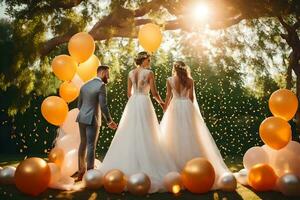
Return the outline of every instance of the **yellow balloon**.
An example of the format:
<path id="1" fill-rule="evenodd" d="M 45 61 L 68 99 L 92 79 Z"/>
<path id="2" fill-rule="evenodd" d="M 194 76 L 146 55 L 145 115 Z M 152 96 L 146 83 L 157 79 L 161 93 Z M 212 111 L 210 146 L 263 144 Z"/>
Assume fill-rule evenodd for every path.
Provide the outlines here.
<path id="1" fill-rule="evenodd" d="M 277 177 L 273 169 L 267 164 L 256 164 L 251 168 L 249 172 L 248 179 L 249 185 L 258 191 L 265 191 L 272 190 L 274 187 L 276 183 Z"/>
<path id="2" fill-rule="evenodd" d="M 273 115 L 277 117 L 280 117 L 285 120 L 288 121 L 293 118 L 297 110 L 298 106 L 298 100 L 296 96 L 292 91 L 285 89 L 279 89 L 272 94 L 269 100 L 269 107 Z"/>
<path id="3" fill-rule="evenodd" d="M 66 102 L 61 98 L 56 96 L 49 96 L 51 97 L 47 97 L 43 102 L 41 107 L 41 111 L 44 118 L 50 123 L 54 125 L 61 125 L 65 120 L 67 116 L 68 110 L 68 106 Z"/>
<path id="4" fill-rule="evenodd" d="M 183 184 L 190 192 L 197 193 L 205 193 L 209 191 L 212 187 L 214 183 L 215 179 L 215 172 L 213 167 L 209 161 L 207 159 L 203 158 L 196 158 L 187 162 L 182 172 L 182 180 Z"/>
<path id="5" fill-rule="evenodd" d="M 65 82 L 61 84 L 59 91 L 59 95 L 67 102 L 68 102 L 68 103 L 73 101 L 77 98 L 79 94 L 79 90 L 78 88 L 73 82 L 69 81 L 65 81 Z"/>
<path id="6" fill-rule="evenodd" d="M 95 77 L 96 77 L 97 73 L 97 69 L 99 65 L 100 67 L 100 62 L 96 55 L 92 55 L 88 60 L 83 63 L 79 64 L 79 66 L 77 70 L 77 73 L 81 79 L 82 80 L 85 82 Z"/>
<path id="7" fill-rule="evenodd" d="M 70 56 L 66 55 L 59 55 L 54 58 L 51 65 L 52 67 L 52 69 L 55 75 L 61 80 L 67 81 L 68 80 L 72 80 L 76 72 L 77 68 L 77 64 L 75 60 Z"/>
<path id="8" fill-rule="evenodd" d="M 162 34 L 159 26 L 151 23 L 148 23 L 140 28 L 138 35 L 139 42 L 144 49 L 149 52 L 155 52 L 159 47 L 162 41 Z"/>
<path id="9" fill-rule="evenodd" d="M 284 147 L 288 144 L 291 139 L 291 128 L 288 122 L 278 117 L 269 117 L 262 122 L 259 128 L 259 133 L 261 138 L 265 144 L 274 149 L 278 150 Z"/>
<path id="10" fill-rule="evenodd" d="M 15 183 L 17 188 L 21 191 L 27 194 L 35 196 L 39 195 L 41 193 L 46 190 L 50 181 L 51 175 L 50 169 L 47 163 L 47 162 L 40 158 L 32 157 L 34 158 L 29 158 L 21 162 L 17 167 L 15 174 Z"/>
<path id="11" fill-rule="evenodd" d="M 82 63 L 84 62 L 94 54 L 95 49 L 95 45 L 93 37 L 89 34 L 85 32 L 79 32 L 71 37 L 68 44 L 68 49 L 70 54 L 78 63 Z"/>

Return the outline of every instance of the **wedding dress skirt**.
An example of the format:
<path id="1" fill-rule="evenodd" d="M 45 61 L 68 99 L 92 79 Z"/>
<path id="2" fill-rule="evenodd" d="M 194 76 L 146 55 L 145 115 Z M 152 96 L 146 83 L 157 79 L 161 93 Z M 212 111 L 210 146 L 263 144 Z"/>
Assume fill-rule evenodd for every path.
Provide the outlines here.
<path id="1" fill-rule="evenodd" d="M 173 88 L 173 97 L 162 119 L 160 126 L 162 134 L 160 139 L 163 147 L 164 147 L 170 156 L 175 162 L 177 167 L 177 171 L 181 171 L 187 162 L 192 159 L 198 157 L 204 157 L 212 164 L 216 174 L 215 183 L 212 189 L 218 189 L 219 187 L 218 180 L 223 174 L 230 171 L 224 162 L 211 134 L 206 125 L 200 112 L 196 97 L 194 99 L 194 103 L 187 97 L 181 97 Z M 195 97 L 195 91 L 193 96 Z"/>
<path id="2" fill-rule="evenodd" d="M 147 174 L 151 181 L 151 186 L 150 193 L 161 191 L 165 191 L 163 184 L 163 178 L 168 172 L 175 171 L 176 169 L 174 162 L 168 158 L 168 156 L 162 149 L 159 143 L 159 137 L 160 133 L 159 124 L 152 103 L 148 94 L 138 93 L 134 93 L 129 99 L 119 124 L 118 128 L 107 153 L 100 168 L 100 170 L 104 173 L 112 169 L 118 169 L 125 173 L 128 176 L 138 173 L 143 172 Z"/>

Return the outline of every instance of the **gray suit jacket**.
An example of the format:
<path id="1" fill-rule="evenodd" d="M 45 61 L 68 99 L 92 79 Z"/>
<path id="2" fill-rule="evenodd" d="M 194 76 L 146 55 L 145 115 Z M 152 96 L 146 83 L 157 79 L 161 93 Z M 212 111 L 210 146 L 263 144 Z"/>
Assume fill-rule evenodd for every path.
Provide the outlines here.
<path id="1" fill-rule="evenodd" d="M 103 81 L 99 78 L 94 78 L 82 86 L 80 90 L 80 94 L 78 98 L 78 109 L 80 110 L 76 120 L 77 122 L 82 123 L 88 125 L 96 125 L 100 126 L 101 124 L 101 112 L 106 122 L 110 122 L 111 120 L 109 109 L 107 105 L 106 94 L 106 86 Z"/>

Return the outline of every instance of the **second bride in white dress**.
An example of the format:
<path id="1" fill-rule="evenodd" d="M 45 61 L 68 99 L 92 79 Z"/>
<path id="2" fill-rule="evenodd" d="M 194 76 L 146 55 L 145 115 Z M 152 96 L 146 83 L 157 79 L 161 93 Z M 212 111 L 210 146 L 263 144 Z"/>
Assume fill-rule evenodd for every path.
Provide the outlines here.
<path id="1" fill-rule="evenodd" d="M 163 133 L 161 139 L 163 148 L 165 147 L 170 156 L 176 163 L 177 167 L 177 171 L 181 171 L 186 163 L 190 160 L 196 157 L 204 157 L 213 165 L 216 175 L 215 182 L 213 189 L 219 189 L 218 179 L 225 173 L 230 171 L 225 164 L 221 155 L 203 119 L 195 96 L 193 79 L 191 79 L 188 66 L 182 61 L 176 61 L 173 67 L 173 76 L 167 79 L 167 92 L 164 111 L 166 110 L 160 125 Z"/>
<path id="2" fill-rule="evenodd" d="M 151 186 L 150 193 L 160 191 L 164 191 L 163 180 L 164 177 L 168 172 L 177 170 L 176 169 L 175 163 L 169 158 L 167 153 L 163 152 L 159 143 L 160 127 L 149 95 L 150 89 L 153 96 L 163 107 L 163 102 L 156 90 L 153 72 L 149 69 L 150 63 L 150 56 L 145 52 L 140 52 L 136 61 L 138 67 L 130 72 L 128 78 L 128 95 L 129 99 L 126 106 L 120 121 L 118 128 L 106 155 L 100 168 L 103 173 L 113 169 L 118 169 L 125 173 L 128 176 L 142 172 L 147 174 L 151 181 Z"/>

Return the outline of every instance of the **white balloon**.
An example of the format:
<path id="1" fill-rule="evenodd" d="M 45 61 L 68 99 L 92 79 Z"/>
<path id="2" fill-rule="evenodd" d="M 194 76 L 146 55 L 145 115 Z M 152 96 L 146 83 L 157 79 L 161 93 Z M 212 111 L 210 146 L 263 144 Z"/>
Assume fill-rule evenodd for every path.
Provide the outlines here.
<path id="1" fill-rule="evenodd" d="M 84 182 L 86 187 L 90 189 L 100 189 L 98 188 L 102 187 L 103 183 L 103 175 L 100 171 L 95 169 L 90 169 L 92 170 L 88 170 L 85 174 L 83 178 Z"/>
<path id="2" fill-rule="evenodd" d="M 300 179 L 294 174 L 288 173 L 290 174 L 286 174 L 279 178 L 277 182 L 277 186 L 279 190 L 279 191 L 288 196 L 300 196 Z"/>
<path id="3" fill-rule="evenodd" d="M 248 171 L 245 169 L 241 169 L 238 173 L 234 173 L 235 176 L 238 182 L 243 185 L 248 185 Z"/>
<path id="4" fill-rule="evenodd" d="M 229 192 L 235 191 L 235 190 L 237 186 L 237 181 L 235 177 L 232 173 L 225 173 L 220 177 L 219 182 L 219 184 L 222 190 L 225 191 L 231 191 Z"/>
<path id="5" fill-rule="evenodd" d="M 1 171 L 0 169 L 0 184 L 14 184 L 14 176 L 16 169 L 15 167 L 9 166 L 8 167 L 4 167 Z"/>
<path id="6" fill-rule="evenodd" d="M 73 149 L 65 154 L 65 157 L 61 167 L 61 174 L 63 174 L 65 176 L 71 176 L 78 171 L 78 151 L 77 149 Z"/>

